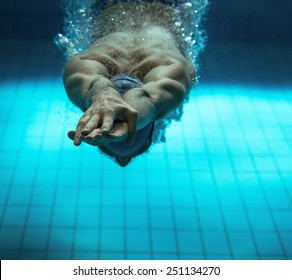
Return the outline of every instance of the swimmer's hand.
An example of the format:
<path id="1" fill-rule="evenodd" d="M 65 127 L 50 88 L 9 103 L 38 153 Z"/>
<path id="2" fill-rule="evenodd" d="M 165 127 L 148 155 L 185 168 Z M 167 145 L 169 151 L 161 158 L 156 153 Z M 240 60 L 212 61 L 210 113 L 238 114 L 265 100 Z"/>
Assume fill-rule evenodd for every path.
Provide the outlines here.
<path id="1" fill-rule="evenodd" d="M 69 131 L 68 137 L 73 140 L 75 145 L 79 146 L 83 141 L 89 144 L 97 146 L 103 145 L 107 142 L 114 142 L 126 140 L 126 141 L 130 146 L 133 142 L 136 132 L 138 113 L 129 105 L 121 97 L 118 93 L 111 91 L 100 93 L 92 97 L 92 103 L 90 106 L 80 119 L 76 127 L 76 131 Z"/>
<path id="2" fill-rule="evenodd" d="M 128 132 L 128 127 L 127 123 L 123 122 L 116 122 L 118 123 L 114 123 L 113 127 L 108 135 L 104 135 L 101 133 L 101 129 L 99 128 L 94 129 L 91 133 L 86 136 L 81 135 L 80 140 L 81 138 L 81 141 L 94 146 L 100 146 L 105 145 L 111 142 L 119 142 L 123 141 L 127 138 Z M 72 140 L 74 141 L 76 135 L 76 131 L 69 131 L 68 133 L 68 137 Z"/>

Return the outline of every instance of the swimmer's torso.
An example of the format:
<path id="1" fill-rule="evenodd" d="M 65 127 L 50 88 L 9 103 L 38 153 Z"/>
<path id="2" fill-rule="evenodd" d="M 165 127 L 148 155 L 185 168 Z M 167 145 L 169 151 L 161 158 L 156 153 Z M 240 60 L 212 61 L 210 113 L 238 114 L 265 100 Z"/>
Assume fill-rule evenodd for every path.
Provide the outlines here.
<path id="1" fill-rule="evenodd" d="M 186 62 L 186 60 L 182 55 L 176 46 L 174 36 L 165 29 L 160 27 L 147 27 L 147 29 L 143 29 L 139 31 L 129 32 L 116 32 L 103 37 L 94 42 L 88 50 L 80 55 L 80 59 L 88 59 L 97 61 L 105 65 L 110 75 L 112 76 L 123 73 L 132 73 L 142 80 L 148 72 L 159 65 L 167 65 L 173 62 L 174 59 Z"/>

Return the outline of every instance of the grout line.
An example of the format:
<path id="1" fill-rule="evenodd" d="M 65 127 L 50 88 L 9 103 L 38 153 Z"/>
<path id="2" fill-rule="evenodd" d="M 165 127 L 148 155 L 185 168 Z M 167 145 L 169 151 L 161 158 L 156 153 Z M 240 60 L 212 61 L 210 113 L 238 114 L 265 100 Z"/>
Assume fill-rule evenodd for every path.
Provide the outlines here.
<path id="1" fill-rule="evenodd" d="M 193 178 L 192 171 L 190 167 L 190 164 L 187 164 L 188 176 L 190 180 L 191 184 L 192 197 L 194 202 L 194 210 L 195 214 L 198 224 L 198 231 L 202 247 L 202 252 L 205 260 L 206 258 L 207 260 L 207 251 L 204 243 L 204 239 L 203 230 L 201 226 L 201 219 L 199 214 L 198 199 L 195 191 L 196 185 Z M 188 147 L 185 143 L 184 147 L 185 149 L 185 153 L 187 161 L 188 162 L 190 162 L 190 156 L 188 148 Z M 185 141 L 186 137 L 186 133 L 184 129 L 184 127 L 182 127 L 182 136 L 184 139 Z"/>

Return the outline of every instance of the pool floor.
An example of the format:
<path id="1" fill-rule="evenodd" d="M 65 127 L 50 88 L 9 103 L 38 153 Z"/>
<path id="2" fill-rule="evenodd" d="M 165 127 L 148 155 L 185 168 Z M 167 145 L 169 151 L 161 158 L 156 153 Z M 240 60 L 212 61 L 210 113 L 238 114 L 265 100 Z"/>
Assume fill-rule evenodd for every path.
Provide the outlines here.
<path id="1" fill-rule="evenodd" d="M 182 121 L 171 125 L 167 132 L 167 141 L 152 148 L 150 152 L 136 159 L 126 168 L 119 167 L 110 159 L 99 154 L 95 147 L 87 146 L 74 147 L 66 135 L 67 131 L 73 128 L 80 114 L 68 101 L 62 85 L 61 74 L 64 61 L 56 48 L 50 41 L 1 41 L 0 88 L 0 160 L 0 259 L 206 259 L 292 259 L 292 46 L 268 43 L 248 45 L 227 42 L 210 43 L 201 59 L 201 83 L 191 94 L 190 100 L 185 106 Z"/>

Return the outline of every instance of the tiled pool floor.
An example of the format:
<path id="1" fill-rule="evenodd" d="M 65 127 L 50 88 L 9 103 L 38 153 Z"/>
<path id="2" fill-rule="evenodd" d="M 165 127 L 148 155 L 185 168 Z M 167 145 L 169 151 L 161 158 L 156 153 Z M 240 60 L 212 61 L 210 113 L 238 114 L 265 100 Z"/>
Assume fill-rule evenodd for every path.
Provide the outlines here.
<path id="1" fill-rule="evenodd" d="M 94 147 L 84 146 L 75 148 L 66 136 L 67 130 L 73 128 L 80 113 L 69 104 L 62 86 L 61 75 L 63 61 L 57 49 L 49 42 L 2 41 L 1 45 L 0 88 L 0 259 L 292 259 L 292 51 L 291 46 L 270 44 L 246 45 L 227 43 L 210 43 L 202 59 L 201 83 L 192 93 L 181 122 L 173 124 L 167 131 L 167 143 L 155 145 L 148 154 L 134 160 L 131 165 L 123 169 L 107 158 L 99 154 Z"/>

